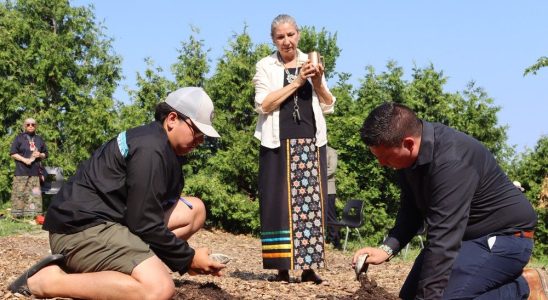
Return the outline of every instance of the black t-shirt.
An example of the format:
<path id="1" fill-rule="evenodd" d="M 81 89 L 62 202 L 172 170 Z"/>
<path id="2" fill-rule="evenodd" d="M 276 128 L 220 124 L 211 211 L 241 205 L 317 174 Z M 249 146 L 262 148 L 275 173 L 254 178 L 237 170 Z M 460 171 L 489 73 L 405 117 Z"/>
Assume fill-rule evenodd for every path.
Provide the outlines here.
<path id="1" fill-rule="evenodd" d="M 10 155 L 18 154 L 26 158 L 31 158 L 34 149 L 48 156 L 48 151 L 45 143 L 43 139 L 37 134 L 22 133 L 17 135 L 11 145 L 10 151 Z M 15 176 L 39 176 L 39 168 L 41 159 L 37 158 L 30 166 L 20 161 L 15 160 L 16 167 L 15 172 Z"/>
<path id="2" fill-rule="evenodd" d="M 297 95 L 297 102 L 299 109 L 300 121 L 295 121 L 294 117 L 293 117 L 295 102 L 294 94 L 290 95 L 282 104 L 280 107 L 279 123 L 280 122 L 280 139 L 303 138 L 311 138 L 315 137 L 315 124 L 314 113 L 312 107 L 312 84 L 308 81 L 296 91 Z M 284 72 L 284 86 L 288 85 L 289 83 L 287 79 L 287 73 Z M 296 70 L 295 68 L 289 68 L 288 71 L 291 74 L 295 74 Z"/>

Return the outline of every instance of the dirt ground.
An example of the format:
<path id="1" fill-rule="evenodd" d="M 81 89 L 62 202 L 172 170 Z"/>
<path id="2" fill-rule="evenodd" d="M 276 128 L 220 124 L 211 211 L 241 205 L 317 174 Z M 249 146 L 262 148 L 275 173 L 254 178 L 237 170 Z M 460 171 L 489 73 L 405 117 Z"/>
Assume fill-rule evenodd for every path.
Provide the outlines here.
<path id="1" fill-rule="evenodd" d="M 350 265 L 352 253 L 333 250 L 328 244 L 327 255 L 327 268 L 317 272 L 324 279 L 324 283 L 317 285 L 310 283 L 288 283 L 270 282 L 266 279 L 276 271 L 262 269 L 260 240 L 254 237 L 246 235 L 235 235 L 220 231 L 201 230 L 188 242 L 194 247 L 207 246 L 215 252 L 224 253 L 232 258 L 222 277 L 178 275 L 174 272 L 173 276 L 178 292 L 174 299 L 365 299 L 397 299 L 396 295 L 411 265 L 394 261 L 380 266 L 370 266 L 367 275 L 368 280 L 363 285 L 356 280 L 354 272 Z M 7 286 L 22 272 L 48 253 L 49 248 L 46 233 L 0 237 L 0 299 L 26 299 L 22 295 L 9 293 Z M 291 275 L 296 278 L 300 276 L 300 272 L 292 270 Z"/>

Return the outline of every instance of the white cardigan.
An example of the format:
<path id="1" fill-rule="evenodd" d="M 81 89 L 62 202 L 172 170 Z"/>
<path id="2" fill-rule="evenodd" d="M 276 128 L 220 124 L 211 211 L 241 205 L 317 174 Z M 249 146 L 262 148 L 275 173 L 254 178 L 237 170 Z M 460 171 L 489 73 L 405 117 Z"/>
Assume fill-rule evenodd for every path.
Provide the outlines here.
<path id="1" fill-rule="evenodd" d="M 262 59 L 256 65 L 256 73 L 253 79 L 255 87 L 255 111 L 259 113 L 259 116 L 255 131 L 254 136 L 261 141 L 261 145 L 270 148 L 276 148 L 280 147 L 279 127 L 279 107 L 269 113 L 265 113 L 262 109 L 262 103 L 267 95 L 273 91 L 283 88 L 284 80 L 284 66 L 278 59 L 276 52 Z M 323 115 L 334 112 L 335 97 L 333 97 L 333 102 L 329 105 L 320 102 L 314 90 L 312 96 L 312 106 L 315 118 L 316 132 L 316 145 L 319 147 L 327 144 L 327 132 L 325 119 Z M 298 65 L 308 61 L 308 56 L 298 49 Z M 326 78 L 322 77 L 323 85 L 327 88 Z M 308 79 L 311 84 L 312 80 Z M 330 94 L 332 93 L 327 89 Z"/>

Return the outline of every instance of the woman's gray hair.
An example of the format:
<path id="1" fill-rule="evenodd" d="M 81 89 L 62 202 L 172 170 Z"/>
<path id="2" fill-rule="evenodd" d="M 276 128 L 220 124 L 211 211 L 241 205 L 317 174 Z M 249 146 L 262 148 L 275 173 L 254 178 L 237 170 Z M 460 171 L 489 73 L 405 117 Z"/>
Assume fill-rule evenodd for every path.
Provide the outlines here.
<path id="1" fill-rule="evenodd" d="M 276 16 L 272 22 L 271 27 L 271 37 L 274 41 L 274 36 L 276 28 L 281 24 L 289 23 L 293 25 L 296 29 L 298 33 L 299 32 L 299 28 L 296 21 L 292 16 L 284 14 L 279 14 L 281 15 Z"/>

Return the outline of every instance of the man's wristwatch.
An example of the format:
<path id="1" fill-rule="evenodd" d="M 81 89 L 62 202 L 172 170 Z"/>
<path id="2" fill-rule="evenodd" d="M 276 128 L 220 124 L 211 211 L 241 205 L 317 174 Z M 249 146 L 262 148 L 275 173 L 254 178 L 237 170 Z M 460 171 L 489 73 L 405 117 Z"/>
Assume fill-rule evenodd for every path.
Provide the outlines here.
<path id="1" fill-rule="evenodd" d="M 393 249 L 388 246 L 388 245 L 383 244 L 378 247 L 378 248 L 386 252 L 389 256 L 387 260 L 388 261 L 394 256 L 394 252 Z"/>

